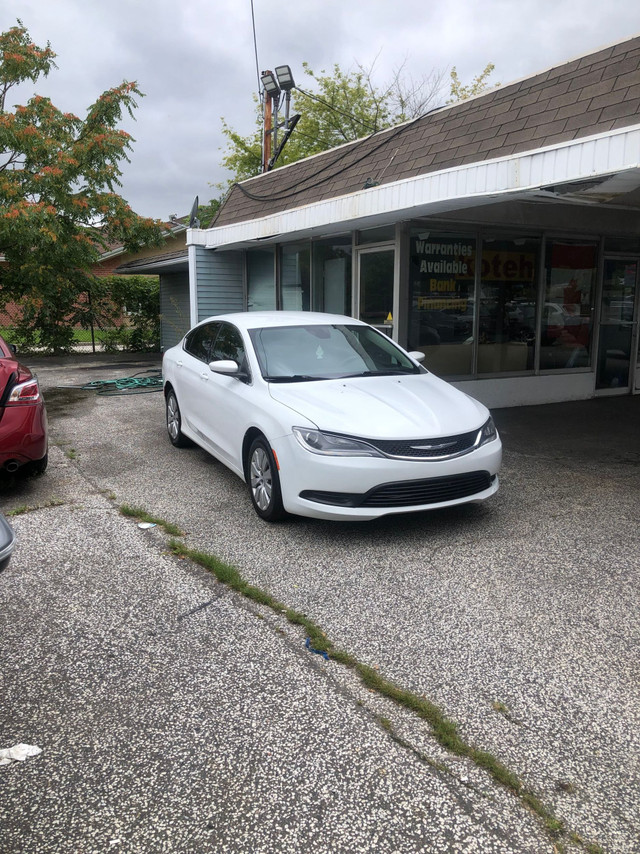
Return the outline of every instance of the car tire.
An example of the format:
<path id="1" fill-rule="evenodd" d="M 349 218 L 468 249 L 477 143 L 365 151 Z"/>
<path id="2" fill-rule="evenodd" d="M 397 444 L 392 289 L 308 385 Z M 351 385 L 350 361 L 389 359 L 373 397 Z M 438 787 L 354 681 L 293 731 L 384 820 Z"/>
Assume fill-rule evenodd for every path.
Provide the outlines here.
<path id="1" fill-rule="evenodd" d="M 166 420 L 168 436 L 172 444 L 176 447 L 187 447 L 193 443 L 182 433 L 181 426 L 181 415 L 177 399 L 174 391 L 170 390 L 166 396 Z"/>
<path id="2" fill-rule="evenodd" d="M 38 476 L 44 474 L 47 468 L 48 462 L 48 453 L 46 453 L 42 459 L 33 461 L 29 463 L 25 466 L 25 470 L 28 475 L 33 475 Z"/>
<path id="3" fill-rule="evenodd" d="M 264 436 L 258 436 L 252 443 L 249 450 L 247 462 L 247 475 L 251 498 L 256 513 L 263 519 L 270 522 L 274 522 L 282 520 L 286 515 L 283 505 L 278 471 L 274 456 Z"/>

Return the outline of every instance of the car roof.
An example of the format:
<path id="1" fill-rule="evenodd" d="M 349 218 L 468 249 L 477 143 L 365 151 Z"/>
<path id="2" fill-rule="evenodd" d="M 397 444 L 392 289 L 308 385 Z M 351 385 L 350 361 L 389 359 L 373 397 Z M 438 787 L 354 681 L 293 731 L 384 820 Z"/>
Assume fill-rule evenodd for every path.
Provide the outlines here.
<path id="1" fill-rule="evenodd" d="M 367 325 L 361 321 L 349 316 L 307 311 L 274 311 L 239 312 L 212 316 L 200 322 L 204 323 L 214 321 L 227 321 L 244 330 L 269 327 L 300 326 L 335 324 L 348 324 Z"/>

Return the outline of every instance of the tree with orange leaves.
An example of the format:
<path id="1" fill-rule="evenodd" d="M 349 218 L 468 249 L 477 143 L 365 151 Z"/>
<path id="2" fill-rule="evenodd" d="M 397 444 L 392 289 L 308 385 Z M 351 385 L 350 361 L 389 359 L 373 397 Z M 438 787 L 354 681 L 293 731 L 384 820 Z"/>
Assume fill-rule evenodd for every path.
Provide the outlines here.
<path id="1" fill-rule="evenodd" d="M 100 283 L 90 273 L 104 246 L 120 243 L 128 250 L 161 243 L 161 224 L 135 214 L 119 193 L 122 161 L 128 161 L 133 138 L 118 126 L 125 112 L 132 116 L 141 93 L 135 83 L 126 81 L 102 94 L 88 110 L 84 120 L 53 105 L 50 99 L 35 94 L 28 102 L 7 110 L 7 95 L 15 85 L 47 76 L 56 65 L 51 45 L 35 46 L 21 21 L 0 35 L 0 254 L 4 256 L 0 269 L 0 302 L 15 301 L 22 307 L 21 336 L 58 352 L 69 348 L 73 339 L 73 327 L 88 304 L 83 295 L 99 292 Z"/>

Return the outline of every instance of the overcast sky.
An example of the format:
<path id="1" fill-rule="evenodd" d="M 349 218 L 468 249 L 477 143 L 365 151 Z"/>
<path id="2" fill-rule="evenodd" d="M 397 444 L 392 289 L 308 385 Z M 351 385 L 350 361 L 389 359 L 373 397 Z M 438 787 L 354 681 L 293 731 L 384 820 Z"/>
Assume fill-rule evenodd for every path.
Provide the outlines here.
<path id="1" fill-rule="evenodd" d="M 138 213 L 164 219 L 188 213 L 197 194 L 202 202 L 220 194 L 213 185 L 230 177 L 219 165 L 226 142 L 221 133 L 221 116 L 243 136 L 254 130 L 254 93 L 258 89 L 251 0 L 1 0 L 0 19 L 3 32 L 20 18 L 38 45 L 52 44 L 58 67 L 47 79 L 13 92 L 7 105 L 25 101 L 36 91 L 51 98 L 56 106 L 84 117 L 88 106 L 105 90 L 125 80 L 135 80 L 145 94 L 136 113 L 136 121 L 122 124 L 136 138 L 130 164 L 125 165 L 122 194 Z M 288 63 L 301 86 L 305 87 L 301 65 L 306 60 L 315 71 L 330 70 L 336 61 L 346 70 L 358 63 L 368 66 L 375 60 L 375 81 L 382 85 L 403 62 L 408 76 L 418 79 L 434 70 L 449 70 L 453 65 L 466 84 L 491 61 L 496 67 L 491 81 L 506 83 L 640 33 L 640 4 L 635 0 L 294 0 L 254 0 L 258 64 L 261 70 Z"/>

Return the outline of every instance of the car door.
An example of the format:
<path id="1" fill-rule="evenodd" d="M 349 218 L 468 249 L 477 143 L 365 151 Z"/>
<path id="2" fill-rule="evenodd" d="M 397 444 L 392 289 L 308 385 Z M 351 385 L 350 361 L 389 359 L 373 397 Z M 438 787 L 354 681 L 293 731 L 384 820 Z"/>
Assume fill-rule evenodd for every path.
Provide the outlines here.
<path id="1" fill-rule="evenodd" d="M 239 376 L 220 374 L 210 370 L 202 403 L 202 418 L 206 425 L 202 428 L 206 433 L 213 453 L 239 473 L 242 474 L 242 443 L 244 434 L 253 416 L 252 387 L 245 350 L 245 345 L 240 331 L 229 322 L 222 322 L 211 352 L 211 361 L 224 360 L 231 360 L 237 363 L 242 372 Z"/>
<path id="2" fill-rule="evenodd" d="M 182 354 L 176 361 L 175 376 L 176 392 L 183 420 L 191 432 L 195 432 L 201 439 L 207 436 L 207 419 L 203 417 L 204 410 L 203 401 L 206 396 L 206 388 L 211 372 L 208 366 L 211 359 L 211 351 L 220 327 L 220 322 L 207 322 L 196 327 L 186 336 Z"/>

